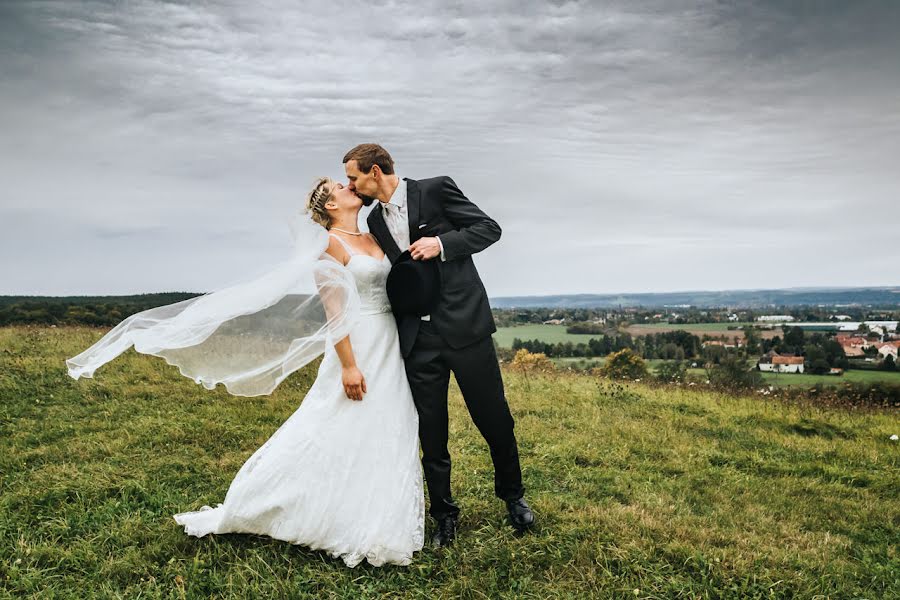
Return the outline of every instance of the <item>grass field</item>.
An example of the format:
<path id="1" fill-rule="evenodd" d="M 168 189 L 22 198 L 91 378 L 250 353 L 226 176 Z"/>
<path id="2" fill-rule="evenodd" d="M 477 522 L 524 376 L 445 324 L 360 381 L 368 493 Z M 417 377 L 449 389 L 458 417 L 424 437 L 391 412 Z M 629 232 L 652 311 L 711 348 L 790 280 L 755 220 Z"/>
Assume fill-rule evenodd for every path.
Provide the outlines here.
<path id="1" fill-rule="evenodd" d="M 625 330 L 634 336 L 638 336 L 675 330 L 686 331 L 699 337 L 706 335 L 718 337 L 724 336 L 731 339 L 744 338 L 744 333 L 738 329 L 729 330 L 728 327 L 741 327 L 751 323 L 714 323 L 682 324 L 651 323 L 647 324 L 636 324 L 628 326 Z M 783 335 L 782 329 L 760 330 L 760 338 L 769 339 Z"/>
<path id="2" fill-rule="evenodd" d="M 559 325 L 530 324 L 511 327 L 502 327 L 493 335 L 500 347 L 511 347 L 515 338 L 526 340 L 537 339 L 547 343 L 571 342 L 576 343 L 585 343 L 592 337 L 600 337 L 595 334 L 570 334 L 566 332 L 567 325 Z M 624 330 L 635 336 L 678 330 L 684 330 L 700 337 L 704 335 L 719 336 L 725 336 L 731 338 L 743 338 L 743 332 L 739 330 L 728 330 L 729 326 L 743 326 L 747 323 L 711 323 L 682 325 L 678 324 L 654 323 L 631 325 Z M 764 338 L 770 338 L 781 334 L 781 329 L 761 331 L 760 335 Z"/>
<path id="3" fill-rule="evenodd" d="M 848 370 L 841 376 L 836 376 L 805 374 L 779 374 L 766 372 L 762 373 L 764 379 L 767 383 L 776 384 L 780 386 L 794 385 L 808 387 L 820 383 L 824 385 L 833 385 L 845 382 L 858 382 L 862 383 L 885 382 L 900 385 L 900 372 L 892 372 L 869 370 Z"/>
<path id="4" fill-rule="evenodd" d="M 294 411 L 315 375 L 310 367 L 291 376 L 270 396 L 248 400 L 197 386 L 159 358 L 128 352 L 98 371 L 95 379 L 72 381 L 62 363 L 100 337 L 102 330 L 0 328 L 0 597 L 45 598 L 881 598 L 900 597 L 900 445 L 888 437 L 900 431 L 898 414 L 810 409 L 687 389 L 653 389 L 637 384 L 620 385 L 581 375 L 526 376 L 505 373 L 507 393 L 514 414 L 527 495 L 540 521 L 536 531 L 518 539 L 504 523 L 501 503 L 493 497 L 489 452 L 468 417 L 456 386 L 451 387 L 450 412 L 455 494 L 464 511 L 457 543 L 445 552 L 423 550 L 411 567 L 348 567 L 322 554 L 259 536 L 233 534 L 198 539 L 185 535 L 170 515 L 221 501 L 236 470 Z"/>

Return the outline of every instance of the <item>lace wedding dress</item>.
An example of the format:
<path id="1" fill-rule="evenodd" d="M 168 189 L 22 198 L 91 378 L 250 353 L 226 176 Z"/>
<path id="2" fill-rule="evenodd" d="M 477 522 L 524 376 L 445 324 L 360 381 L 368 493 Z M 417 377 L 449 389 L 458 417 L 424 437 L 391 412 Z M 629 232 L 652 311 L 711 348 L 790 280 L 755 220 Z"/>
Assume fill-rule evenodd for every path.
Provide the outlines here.
<path id="1" fill-rule="evenodd" d="M 239 533 L 259 534 L 324 551 L 354 567 L 364 559 L 376 566 L 388 563 L 407 565 L 424 542 L 424 496 L 418 444 L 418 420 L 399 348 L 397 331 L 384 286 L 391 264 L 386 257 L 379 259 L 357 252 L 341 241 L 352 256 L 345 268 L 351 272 L 360 297 L 360 317 L 349 335 L 356 361 L 367 382 L 367 392 L 361 402 L 348 399 L 342 385 L 342 366 L 332 345 L 326 349 L 317 378 L 297 410 L 280 427 L 241 467 L 230 485 L 223 502 L 215 508 L 204 506 L 198 511 L 173 515 L 186 533 L 200 537 L 210 534 Z"/>

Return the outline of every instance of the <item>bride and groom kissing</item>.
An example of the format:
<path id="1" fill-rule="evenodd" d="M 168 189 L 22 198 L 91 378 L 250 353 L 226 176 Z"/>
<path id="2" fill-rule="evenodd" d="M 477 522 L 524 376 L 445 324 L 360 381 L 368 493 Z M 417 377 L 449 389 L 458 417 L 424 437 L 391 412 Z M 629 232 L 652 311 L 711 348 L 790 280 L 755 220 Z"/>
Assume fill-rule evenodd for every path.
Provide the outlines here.
<path id="1" fill-rule="evenodd" d="M 326 323 L 322 337 L 294 331 L 289 345 L 265 356 L 229 356 L 227 365 L 214 362 L 218 330 L 254 311 L 264 318 L 249 323 L 261 331 L 287 296 L 281 283 L 301 268 L 292 262 L 251 283 L 131 316 L 84 353 L 67 361 L 71 377 L 86 376 L 132 344 L 137 351 L 162 356 L 211 389 L 221 382 L 235 395 L 268 394 L 284 377 L 321 354 L 317 377 L 299 407 L 240 468 L 220 505 L 173 516 L 189 535 L 254 533 L 325 551 L 352 567 L 360 563 L 408 565 L 425 540 L 424 475 L 434 523 L 431 546 L 446 547 L 455 539 L 460 510 L 451 493 L 451 459 L 448 447 L 448 390 L 452 371 L 471 418 L 488 445 L 494 468 L 494 494 L 505 502 L 509 522 L 518 533 L 533 527 L 536 518 L 525 500 L 516 438 L 491 335 L 496 329 L 487 295 L 471 257 L 500 239 L 501 227 L 464 195 L 449 176 L 418 180 L 398 177 L 390 154 L 378 144 L 362 144 L 351 149 L 342 160 L 348 184 L 320 177 L 306 198 L 305 220 L 316 231 L 300 237 L 319 239 L 312 270 Z M 369 234 L 358 230 L 360 208 L 378 202 L 367 218 Z"/>

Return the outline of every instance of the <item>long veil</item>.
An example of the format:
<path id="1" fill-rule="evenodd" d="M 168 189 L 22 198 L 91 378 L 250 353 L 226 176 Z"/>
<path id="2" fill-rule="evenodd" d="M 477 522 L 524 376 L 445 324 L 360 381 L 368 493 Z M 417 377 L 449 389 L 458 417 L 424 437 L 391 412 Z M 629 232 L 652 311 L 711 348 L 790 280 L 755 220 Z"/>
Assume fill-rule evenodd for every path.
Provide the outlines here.
<path id="1" fill-rule="evenodd" d="M 132 346 L 138 352 L 161 357 L 199 384 L 212 390 L 221 382 L 230 394 L 238 396 L 268 395 L 290 374 L 313 360 L 327 348 L 349 334 L 359 315 L 360 302 L 355 281 L 344 265 L 326 253 L 328 233 L 304 212 L 299 212 L 288 222 L 294 242 L 290 256 L 259 276 L 197 297 L 133 314 L 118 324 L 93 345 L 77 356 L 66 360 L 69 375 L 75 379 L 93 376 L 95 370 Z"/>

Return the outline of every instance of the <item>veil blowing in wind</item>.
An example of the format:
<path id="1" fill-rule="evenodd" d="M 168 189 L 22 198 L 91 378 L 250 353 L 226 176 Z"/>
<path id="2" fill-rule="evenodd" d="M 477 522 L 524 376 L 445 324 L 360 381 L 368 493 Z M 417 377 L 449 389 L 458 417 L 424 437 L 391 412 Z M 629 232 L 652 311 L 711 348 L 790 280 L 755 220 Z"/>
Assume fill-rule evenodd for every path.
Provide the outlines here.
<path id="1" fill-rule="evenodd" d="M 162 357 L 170 364 L 177 366 L 181 374 L 212 390 L 221 382 L 230 394 L 238 396 L 256 396 L 269 394 L 288 376 L 323 353 L 328 346 L 348 335 L 358 317 L 360 301 L 354 280 L 342 264 L 324 251 L 328 245 L 328 231 L 312 220 L 307 212 L 300 211 L 288 221 L 294 245 L 289 256 L 257 277 L 193 298 L 133 314 L 121 322 L 85 351 L 65 361 L 71 378 L 92 377 L 97 369 L 131 347 L 140 353 Z"/>

